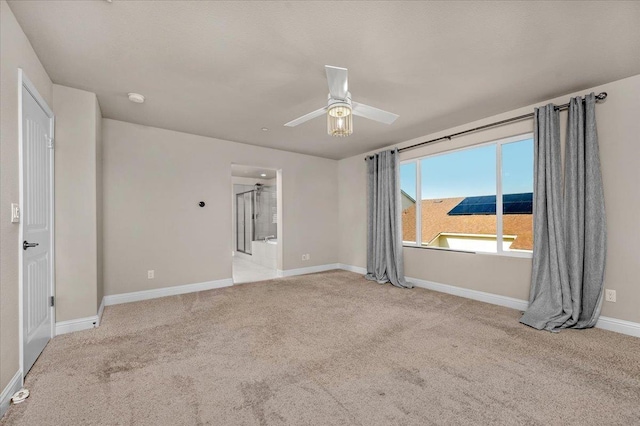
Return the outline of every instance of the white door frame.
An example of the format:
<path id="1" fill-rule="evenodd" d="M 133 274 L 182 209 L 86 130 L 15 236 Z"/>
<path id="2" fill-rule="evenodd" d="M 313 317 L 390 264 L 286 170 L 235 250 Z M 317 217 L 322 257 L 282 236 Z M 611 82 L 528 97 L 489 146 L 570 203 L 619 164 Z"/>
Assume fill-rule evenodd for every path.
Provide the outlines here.
<path id="1" fill-rule="evenodd" d="M 18 68 L 19 149 L 19 203 L 20 208 L 19 239 L 17 248 L 19 255 L 19 362 L 21 376 L 21 384 L 24 385 L 24 317 L 23 313 L 24 309 L 23 258 L 23 249 L 21 244 L 24 239 L 24 218 L 22 209 L 24 205 L 23 150 L 24 146 L 23 115 L 23 87 L 30 93 L 49 118 L 50 124 L 51 143 L 54 144 L 55 132 L 55 118 L 53 112 L 39 93 L 34 85 L 28 78 L 22 69 Z M 51 295 L 55 296 L 55 213 L 54 209 L 55 203 L 54 181 L 55 173 L 54 166 L 55 150 L 52 148 L 50 158 L 50 246 L 50 269 Z M 50 307 L 51 313 L 51 339 L 55 336 L 55 307 Z"/>
<path id="2" fill-rule="evenodd" d="M 271 166 L 255 166 L 255 164 L 247 167 L 260 167 L 271 170 L 276 171 L 276 180 L 277 196 L 276 203 L 277 225 L 277 238 L 278 240 L 277 251 L 276 273 L 278 277 L 282 277 L 284 268 L 284 230 L 283 221 L 284 217 L 283 212 L 283 169 Z M 231 190 L 231 199 L 232 207 L 230 211 L 232 224 L 231 231 L 231 242 L 232 246 L 230 262 L 233 282 L 233 259 L 236 254 L 236 231 L 234 223 L 236 219 L 237 212 L 235 210 L 236 197 L 233 190 L 233 178 L 232 171 L 230 168 Z M 247 163 L 238 163 L 232 162 L 230 166 L 247 166 Z"/>

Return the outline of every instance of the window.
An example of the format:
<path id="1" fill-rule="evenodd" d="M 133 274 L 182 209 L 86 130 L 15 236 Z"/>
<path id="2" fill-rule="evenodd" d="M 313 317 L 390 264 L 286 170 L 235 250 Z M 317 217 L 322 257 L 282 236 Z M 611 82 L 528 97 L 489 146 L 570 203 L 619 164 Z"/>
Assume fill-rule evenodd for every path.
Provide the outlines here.
<path id="1" fill-rule="evenodd" d="M 533 198 L 533 140 L 530 134 L 407 161 L 401 164 L 401 185 L 403 240 L 405 245 L 479 252 L 506 254 L 531 253 L 533 246 L 532 214 Z"/>
<path id="2" fill-rule="evenodd" d="M 417 166 L 415 162 L 404 164 L 400 166 L 401 182 L 402 223 L 403 242 L 416 243 L 416 221 L 417 177 Z"/>

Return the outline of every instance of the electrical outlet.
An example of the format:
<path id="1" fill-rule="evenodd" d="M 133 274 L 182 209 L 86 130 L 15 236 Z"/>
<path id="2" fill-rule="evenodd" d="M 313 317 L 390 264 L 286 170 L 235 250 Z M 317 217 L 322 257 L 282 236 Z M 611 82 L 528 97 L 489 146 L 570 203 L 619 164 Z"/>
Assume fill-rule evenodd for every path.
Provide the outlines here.
<path id="1" fill-rule="evenodd" d="M 155 271 L 153 270 L 148 270 L 148 279 L 154 279 Z"/>
<path id="2" fill-rule="evenodd" d="M 616 290 L 605 289 L 605 300 L 608 302 L 616 302 Z"/>
<path id="3" fill-rule="evenodd" d="M 304 261 L 308 261 L 310 259 L 310 255 L 308 254 L 302 254 L 302 260 Z"/>

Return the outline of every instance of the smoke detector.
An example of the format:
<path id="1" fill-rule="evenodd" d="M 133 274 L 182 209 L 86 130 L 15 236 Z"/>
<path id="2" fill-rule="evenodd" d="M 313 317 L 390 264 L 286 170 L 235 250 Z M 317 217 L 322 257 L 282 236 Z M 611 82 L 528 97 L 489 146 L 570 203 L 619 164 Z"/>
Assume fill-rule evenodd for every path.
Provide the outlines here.
<path id="1" fill-rule="evenodd" d="M 142 103 L 145 101 L 145 97 L 143 95 L 136 93 L 128 93 L 128 98 L 131 102 L 138 103 Z"/>

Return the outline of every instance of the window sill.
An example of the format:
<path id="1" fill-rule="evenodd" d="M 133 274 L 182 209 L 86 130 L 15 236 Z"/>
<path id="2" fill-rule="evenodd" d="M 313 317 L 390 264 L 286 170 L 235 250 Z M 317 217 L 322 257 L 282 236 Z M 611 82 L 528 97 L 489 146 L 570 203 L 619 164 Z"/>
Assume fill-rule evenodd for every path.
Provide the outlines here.
<path id="1" fill-rule="evenodd" d="M 412 248 L 426 250 L 444 251 L 449 252 L 454 252 L 472 254 L 477 254 L 476 252 L 472 251 L 461 250 L 446 248 L 421 246 L 403 243 L 403 247 L 406 248 Z"/>
<path id="2" fill-rule="evenodd" d="M 517 258 L 526 258 L 530 259 L 534 256 L 532 252 L 503 252 L 499 253 L 495 252 L 491 252 L 471 251 L 454 249 L 438 247 L 428 247 L 409 244 L 403 242 L 403 248 L 411 248 L 425 250 L 431 250 L 449 252 L 463 253 L 468 254 L 476 254 L 485 255 L 506 257 Z"/>

